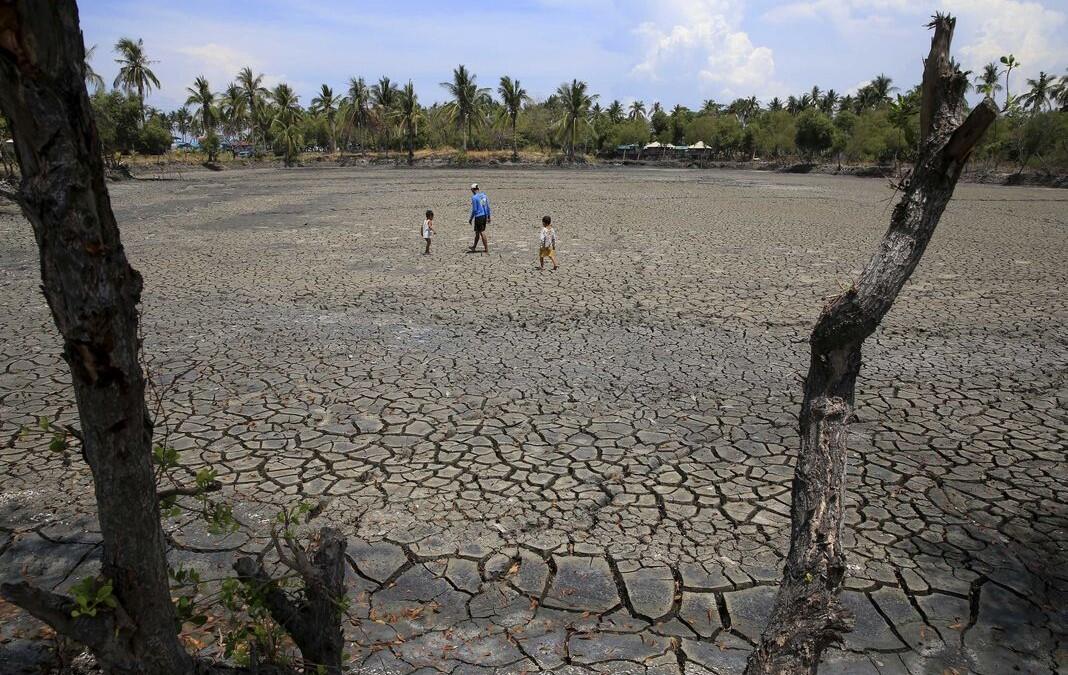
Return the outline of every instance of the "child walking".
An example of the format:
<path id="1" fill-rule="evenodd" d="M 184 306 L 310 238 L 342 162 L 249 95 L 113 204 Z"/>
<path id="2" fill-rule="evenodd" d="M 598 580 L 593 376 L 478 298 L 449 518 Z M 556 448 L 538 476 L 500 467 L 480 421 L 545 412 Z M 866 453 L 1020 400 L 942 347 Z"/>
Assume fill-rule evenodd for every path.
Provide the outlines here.
<path id="1" fill-rule="evenodd" d="M 425 214 L 425 220 L 422 227 L 422 236 L 426 243 L 426 247 L 423 255 L 429 255 L 431 251 L 431 239 L 435 233 L 433 223 L 434 214 L 432 210 L 427 210 Z"/>
<path id="2" fill-rule="evenodd" d="M 551 224 L 551 216 L 544 216 L 542 220 L 543 227 L 540 235 L 539 244 L 539 259 L 540 265 L 539 269 L 544 269 L 545 259 L 548 258 L 553 262 L 553 270 L 557 270 L 558 266 L 555 254 L 555 249 L 557 242 L 557 236 Z"/>

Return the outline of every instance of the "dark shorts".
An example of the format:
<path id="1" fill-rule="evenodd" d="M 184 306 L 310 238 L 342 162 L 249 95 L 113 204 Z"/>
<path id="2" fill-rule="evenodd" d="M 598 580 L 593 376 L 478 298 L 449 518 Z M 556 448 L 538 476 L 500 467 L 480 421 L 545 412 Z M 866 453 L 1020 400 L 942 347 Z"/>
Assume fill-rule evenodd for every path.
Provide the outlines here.
<path id="1" fill-rule="evenodd" d="M 474 218 L 474 232 L 483 232 L 486 228 L 487 222 L 487 218 L 484 216 L 478 216 Z"/>

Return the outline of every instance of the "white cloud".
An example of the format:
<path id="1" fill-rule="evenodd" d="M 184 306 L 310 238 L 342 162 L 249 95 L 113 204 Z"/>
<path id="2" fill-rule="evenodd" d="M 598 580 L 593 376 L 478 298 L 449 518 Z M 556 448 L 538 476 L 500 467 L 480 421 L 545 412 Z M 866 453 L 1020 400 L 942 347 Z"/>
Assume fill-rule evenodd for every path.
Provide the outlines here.
<path id="1" fill-rule="evenodd" d="M 784 22 L 818 18 L 828 18 L 840 31 L 869 30 L 876 28 L 887 28 L 896 25 L 890 15 L 917 9 L 917 3 L 910 0 L 807 0 L 809 1 L 790 2 L 778 5 L 764 14 L 765 19 Z"/>
<path id="2" fill-rule="evenodd" d="M 760 94 L 780 87 L 773 81 L 775 68 L 773 53 L 768 47 L 754 45 L 746 32 L 741 29 L 742 5 L 732 0 L 676 0 L 659 4 L 655 20 L 647 21 L 637 27 L 636 32 L 645 47 L 642 59 L 632 70 L 633 75 L 652 80 L 675 80 L 688 79 L 702 85 L 705 90 L 717 86 L 728 96 L 743 92 Z"/>
<path id="3" fill-rule="evenodd" d="M 937 9 L 951 12 L 958 20 L 953 50 L 966 70 L 979 71 L 985 63 L 998 60 L 1000 56 L 1011 53 L 1022 63 L 1021 75 L 1034 76 L 1040 69 L 1059 74 L 1068 62 L 1068 37 L 1065 33 L 1068 17 L 1064 11 L 1034 0 L 940 0 L 933 6 L 920 5 L 912 0 L 804 0 L 780 5 L 763 14 L 766 20 L 784 22 L 814 19 L 829 20 L 839 32 L 857 39 L 874 39 L 877 32 L 915 30 L 911 25 L 912 19 L 922 20 Z"/>
<path id="4" fill-rule="evenodd" d="M 1003 55 L 1012 53 L 1021 64 L 1022 73 L 1033 75 L 1042 69 L 1059 75 L 1068 63 L 1068 37 L 1064 32 L 1068 21 L 1065 12 L 1047 8 L 1038 3 L 1014 0 L 943 0 L 943 6 L 958 16 L 958 32 L 965 32 L 956 50 L 965 68 L 978 72 L 986 62 L 996 61 Z"/>
<path id="5" fill-rule="evenodd" d="M 207 78 L 214 88 L 221 91 L 226 84 L 234 80 L 241 69 L 247 66 L 258 72 L 261 66 L 260 60 L 251 53 L 242 51 L 230 46 L 211 42 L 203 44 L 178 46 L 174 51 L 186 58 L 187 63 L 183 64 L 185 72 L 194 72 Z M 264 74 L 263 86 L 271 87 L 286 79 L 283 74 Z"/>

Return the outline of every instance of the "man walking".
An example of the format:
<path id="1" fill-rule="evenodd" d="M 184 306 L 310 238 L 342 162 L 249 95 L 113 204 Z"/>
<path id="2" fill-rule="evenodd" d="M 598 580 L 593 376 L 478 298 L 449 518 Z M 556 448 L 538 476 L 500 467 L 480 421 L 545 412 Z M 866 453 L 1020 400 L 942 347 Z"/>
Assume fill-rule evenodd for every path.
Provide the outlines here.
<path id="1" fill-rule="evenodd" d="M 469 224 L 473 224 L 474 230 L 474 240 L 473 245 L 468 249 L 472 252 L 475 252 L 480 238 L 484 247 L 484 252 L 488 254 L 488 243 L 485 232 L 486 226 L 491 222 L 491 212 L 487 194 L 480 192 L 478 183 L 472 183 L 471 188 L 472 195 L 471 202 L 471 214 L 469 220 Z"/>

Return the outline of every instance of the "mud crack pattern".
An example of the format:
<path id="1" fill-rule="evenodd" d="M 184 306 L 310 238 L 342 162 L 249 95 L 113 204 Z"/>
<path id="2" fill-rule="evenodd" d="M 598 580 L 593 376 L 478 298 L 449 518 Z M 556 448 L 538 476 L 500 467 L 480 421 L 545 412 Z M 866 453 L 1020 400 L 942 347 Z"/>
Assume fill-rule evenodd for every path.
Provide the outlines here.
<path id="1" fill-rule="evenodd" d="M 324 518 L 347 531 L 356 618 L 347 629 L 355 669 L 368 673 L 731 673 L 740 671 L 770 608 L 788 540 L 789 488 L 808 330 L 824 300 L 849 284 L 887 226 L 889 191 L 877 180 L 738 172 L 301 169 L 188 174 L 180 181 L 123 183 L 111 188 L 128 255 L 145 277 L 144 329 L 151 374 L 165 391 L 169 438 L 191 470 L 214 466 L 248 528 L 225 539 L 208 536 L 195 522 L 168 523 L 179 561 L 225 570 L 236 551 L 258 549 L 257 533 L 282 503 L 330 497 Z M 1068 198 L 1062 191 L 961 185 L 913 281 L 866 350 L 851 441 L 846 542 L 850 565 L 845 602 L 857 615 L 857 630 L 827 656 L 827 673 L 1054 672 L 1068 668 L 1068 580 L 1066 482 Z M 39 415 L 74 423 L 76 416 L 56 334 L 42 296 L 30 226 L 3 206 L 0 243 L 0 578 L 28 577 L 61 590 L 96 567 L 98 550 L 88 469 L 77 459 L 68 467 L 38 437 L 18 434 Z M 490 256 L 468 254 L 467 183 L 483 184 L 494 205 Z M 33 660 L 32 622 L 22 616 L 0 628 L 0 661 L 15 667 Z M 560 236 L 560 272 L 535 271 L 539 218 L 548 212 Z M 431 207 L 438 214 L 433 256 L 421 257 L 421 213 Z"/>

